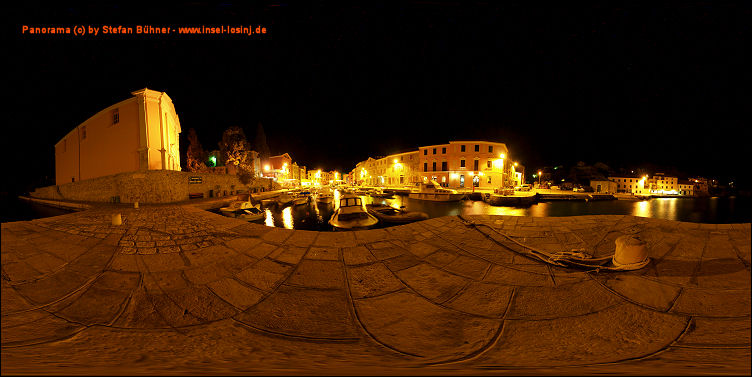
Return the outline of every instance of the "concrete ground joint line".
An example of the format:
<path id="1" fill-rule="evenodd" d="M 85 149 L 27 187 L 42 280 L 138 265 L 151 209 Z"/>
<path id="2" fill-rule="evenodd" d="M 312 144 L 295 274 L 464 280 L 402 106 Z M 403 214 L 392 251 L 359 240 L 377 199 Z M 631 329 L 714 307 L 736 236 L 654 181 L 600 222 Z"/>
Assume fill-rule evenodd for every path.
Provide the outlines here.
<path id="1" fill-rule="evenodd" d="M 667 309 L 666 308 L 665 312 L 671 312 L 671 311 L 674 307 L 678 301 L 679 297 L 680 297 L 684 290 L 684 287 L 680 287 L 677 292 L 677 293 L 673 299 L 672 299 L 671 303 Z"/>
<path id="2" fill-rule="evenodd" d="M 146 295 L 146 297 L 154 311 L 162 320 L 166 324 L 174 331 L 182 335 L 187 336 L 187 334 L 182 331 L 177 327 L 172 325 L 172 324 L 157 307 L 152 297 L 144 285 L 140 288 L 143 288 Z M 138 265 L 139 261 L 143 266 L 143 270 L 147 273 L 145 274 L 142 273 L 142 280 L 139 282 L 143 282 L 146 278 L 147 274 L 151 275 L 148 268 L 143 260 L 143 256 L 137 254 L 136 260 Z M 165 294 L 165 296 L 177 306 L 179 307 L 172 299 L 172 298 Z M 157 284 L 158 288 L 164 293 L 158 283 Z M 156 284 L 156 278 L 155 281 Z"/>
<path id="3" fill-rule="evenodd" d="M 260 334 L 268 336 L 300 340 L 308 341 L 318 343 L 356 343 L 362 339 L 359 338 L 339 338 L 317 337 L 313 337 L 302 335 L 294 335 L 270 330 L 257 327 L 234 318 L 230 318 L 231 320 L 247 329 L 250 329 Z"/>
<path id="4" fill-rule="evenodd" d="M 345 290 L 349 304 L 348 309 L 353 317 L 361 334 L 364 334 L 374 342 L 379 345 L 385 348 L 401 355 L 422 358 L 423 356 L 418 355 L 403 351 L 381 341 L 373 334 L 369 331 L 361 319 L 355 304 L 355 300 L 352 295 L 349 280 L 348 268 L 344 260 L 343 251 L 340 251 L 344 268 L 343 267 L 345 278 L 346 286 Z"/>
<path id="5" fill-rule="evenodd" d="M 686 316 L 678 313 L 671 313 L 657 309 L 635 301 L 623 295 L 609 287 L 604 284 L 594 277 L 588 272 L 588 276 L 599 286 L 606 291 L 616 297 L 628 303 L 642 308 L 653 312 L 676 315 L 677 316 L 685 317 Z"/>
<path id="6" fill-rule="evenodd" d="M 467 355 L 454 359 L 429 363 L 425 365 L 446 365 L 464 362 L 476 359 L 482 356 L 492 349 L 494 349 L 500 340 L 506 325 L 507 317 L 514 299 L 517 293 L 517 288 L 513 288 L 512 293 L 511 293 L 504 313 L 500 319 L 499 327 L 493 337 L 483 346 Z"/>

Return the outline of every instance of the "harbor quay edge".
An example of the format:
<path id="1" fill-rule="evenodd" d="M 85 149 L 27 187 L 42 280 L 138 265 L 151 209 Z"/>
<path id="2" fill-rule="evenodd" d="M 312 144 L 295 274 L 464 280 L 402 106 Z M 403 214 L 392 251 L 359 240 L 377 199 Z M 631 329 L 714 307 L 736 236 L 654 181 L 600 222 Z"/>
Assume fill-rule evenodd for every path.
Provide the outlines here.
<path id="1" fill-rule="evenodd" d="M 2 224 L 2 374 L 64 373 L 237 374 L 259 373 L 498 374 L 538 373 L 705 374 L 750 374 L 750 224 L 699 224 L 623 215 L 560 217 L 526 217 L 487 215 L 442 217 L 388 228 L 349 232 L 321 232 L 275 228 L 228 218 L 185 204 L 128 206 L 100 204 L 66 215 Z M 590 271 L 547 264 L 523 255 L 514 245 L 550 252 L 585 250 L 597 257 L 612 255 L 616 238 L 634 234 L 646 242 L 651 263 L 637 271 Z M 122 224 L 112 225 L 112 214 L 121 214 Z"/>

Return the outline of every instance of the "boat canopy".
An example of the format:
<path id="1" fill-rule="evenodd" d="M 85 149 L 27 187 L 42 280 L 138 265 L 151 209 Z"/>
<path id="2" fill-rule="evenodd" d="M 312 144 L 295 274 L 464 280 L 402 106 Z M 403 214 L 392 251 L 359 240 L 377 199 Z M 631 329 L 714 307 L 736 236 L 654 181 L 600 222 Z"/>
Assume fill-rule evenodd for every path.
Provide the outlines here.
<path id="1" fill-rule="evenodd" d="M 348 197 L 340 199 L 340 207 L 357 206 L 361 206 L 362 204 L 361 198 L 357 197 Z"/>

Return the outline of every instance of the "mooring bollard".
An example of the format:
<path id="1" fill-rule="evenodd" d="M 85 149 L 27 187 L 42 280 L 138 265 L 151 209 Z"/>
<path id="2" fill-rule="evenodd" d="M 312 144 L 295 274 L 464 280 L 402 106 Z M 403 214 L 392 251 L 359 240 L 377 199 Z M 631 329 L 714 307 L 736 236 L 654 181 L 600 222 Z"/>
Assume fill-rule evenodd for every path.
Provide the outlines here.
<path id="1" fill-rule="evenodd" d="M 137 209 L 139 208 L 139 204 L 138 201 L 135 201 L 134 204 L 134 208 Z"/>
<path id="2" fill-rule="evenodd" d="M 613 265 L 625 269 L 637 269 L 646 265 L 650 259 L 648 256 L 647 247 L 647 243 L 639 238 L 639 236 L 627 235 L 618 237 L 615 241 L 616 249 L 612 261 Z"/>
<path id="3" fill-rule="evenodd" d="M 116 214 L 113 214 L 111 219 L 112 223 L 112 225 L 121 225 L 122 223 L 122 218 L 120 213 Z"/>

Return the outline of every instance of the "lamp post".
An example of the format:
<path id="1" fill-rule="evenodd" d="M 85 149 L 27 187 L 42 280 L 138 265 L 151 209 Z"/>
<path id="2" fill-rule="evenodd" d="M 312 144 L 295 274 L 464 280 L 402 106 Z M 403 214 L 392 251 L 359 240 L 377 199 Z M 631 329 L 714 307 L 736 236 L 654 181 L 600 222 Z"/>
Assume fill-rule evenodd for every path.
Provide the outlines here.
<path id="1" fill-rule="evenodd" d="M 542 171 L 539 170 L 538 172 L 539 184 L 539 190 L 541 187 L 541 179 Z"/>

